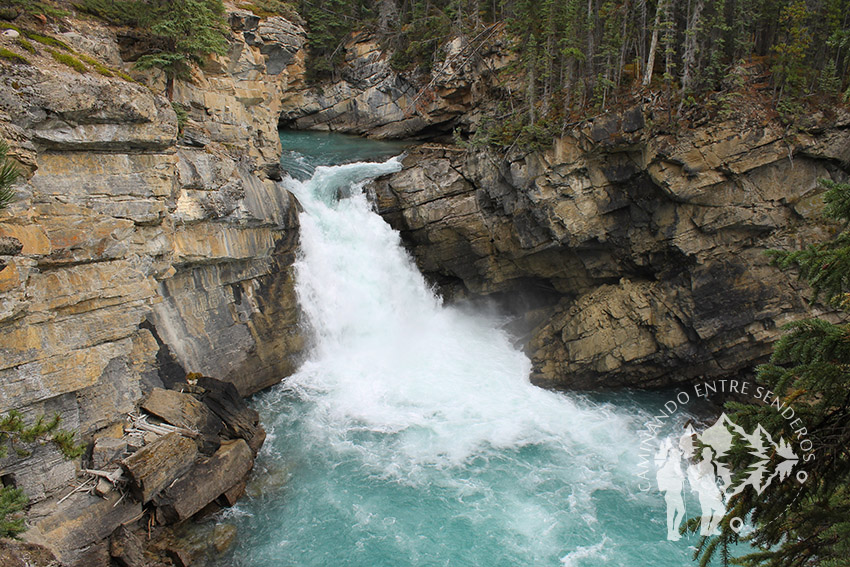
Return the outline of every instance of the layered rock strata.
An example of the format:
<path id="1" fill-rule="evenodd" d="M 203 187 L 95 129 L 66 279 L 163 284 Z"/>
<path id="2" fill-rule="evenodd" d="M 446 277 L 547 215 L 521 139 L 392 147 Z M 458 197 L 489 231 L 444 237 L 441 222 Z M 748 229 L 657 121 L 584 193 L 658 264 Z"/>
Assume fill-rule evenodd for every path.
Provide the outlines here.
<path id="1" fill-rule="evenodd" d="M 144 52 L 144 41 L 130 30 L 108 28 L 89 20 L 67 20 L 61 30 L 33 19 L 15 24 L 65 42 L 81 61 L 97 60 L 106 73 L 97 72 L 92 63 L 84 74 L 63 65 L 40 42 L 24 54 L 19 45 L 3 39 L 5 48 L 20 51 L 29 63 L 0 60 L 0 132 L 23 170 L 15 201 L 0 214 L 0 336 L 0 414 L 17 409 L 30 421 L 43 414 L 59 413 L 63 427 L 87 441 L 138 408 L 139 400 L 157 388 L 184 388 L 187 371 L 218 376 L 246 395 L 278 382 L 295 368 L 303 347 L 291 270 L 298 233 L 297 203 L 280 185 L 278 121 L 284 90 L 304 72 L 299 60 L 306 33 L 298 26 L 278 17 L 262 20 L 248 11 L 234 10 L 229 15 L 232 30 L 229 53 L 209 59 L 190 82 L 176 82 L 173 105 L 165 99 L 163 78 L 136 74 L 136 81 L 121 78 L 120 70 L 134 73 L 131 62 Z M 52 445 L 45 445 L 25 459 L 13 455 L 0 462 L 2 482 L 23 488 L 32 502 L 63 497 L 74 483 L 78 463 L 65 461 Z M 140 511 L 140 503 L 125 498 L 120 504 L 75 495 L 83 524 L 98 526 L 100 540 Z M 60 557 L 76 556 L 67 548 L 81 545 L 75 535 L 46 541 Z M 250 437 L 245 431 L 225 430 L 207 435 L 207 450 L 221 434 L 230 439 Z M 71 526 L 77 521 L 46 517 L 35 528 L 50 531 L 48 524 Z M 188 515 L 180 497 L 171 504 L 180 520 Z M 238 450 L 239 476 L 244 476 L 244 446 Z M 108 442 L 98 450 L 101 465 L 108 461 Z M 101 507 L 106 515 L 100 524 L 91 519 Z"/>
<path id="2" fill-rule="evenodd" d="M 368 135 L 377 138 L 432 137 L 450 134 L 457 123 L 475 121 L 476 110 L 497 78 L 497 74 L 512 60 L 505 46 L 502 27 L 497 25 L 468 40 L 457 38 L 447 43 L 441 51 L 439 60 L 428 74 L 399 72 L 390 63 L 391 54 L 383 50 L 375 37 L 368 34 L 355 35 L 344 47 L 344 61 L 339 70 L 339 79 L 314 85 L 295 83 L 282 100 L 281 126 L 297 129 L 326 130 Z"/>
<path id="3" fill-rule="evenodd" d="M 771 266 L 765 251 L 771 248 L 792 248 L 827 237 L 833 227 L 822 221 L 819 179 L 847 180 L 850 166 L 850 115 L 844 112 L 791 137 L 777 120 L 755 124 L 733 119 L 674 134 L 655 131 L 646 125 L 646 112 L 638 108 L 602 117 L 571 131 L 546 152 L 499 155 L 450 147 L 428 147 L 409 154 L 403 170 L 374 184 L 379 210 L 401 232 L 422 270 L 452 294 L 534 297 L 531 306 L 546 306 L 532 313 L 528 350 L 534 364 L 533 379 L 540 384 L 584 388 L 672 385 L 701 377 L 725 377 L 748 371 L 767 355 L 781 325 L 807 314 L 806 294 L 793 277 Z"/>

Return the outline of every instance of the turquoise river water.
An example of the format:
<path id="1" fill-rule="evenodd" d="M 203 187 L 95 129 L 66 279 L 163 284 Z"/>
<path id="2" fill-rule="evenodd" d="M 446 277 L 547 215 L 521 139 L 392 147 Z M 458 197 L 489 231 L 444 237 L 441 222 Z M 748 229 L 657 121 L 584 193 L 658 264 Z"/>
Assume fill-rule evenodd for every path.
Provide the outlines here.
<path id="1" fill-rule="evenodd" d="M 694 540 L 666 541 L 665 502 L 657 491 L 642 492 L 637 475 L 639 432 L 665 396 L 629 393 L 606 398 L 542 390 L 528 383 L 529 361 L 500 328 L 506 322 L 495 316 L 442 305 L 400 244 L 399 236 L 375 213 L 361 187 L 369 178 L 400 170 L 400 146 L 326 134 L 282 133 L 284 168 L 297 178 L 283 181 L 302 203 L 300 250 L 296 266 L 298 295 L 312 339 L 309 357 L 297 373 L 253 401 L 269 431 L 248 496 L 219 520 L 239 526 L 238 544 L 218 564 L 237 567 L 306 566 L 394 567 L 399 566 L 689 566 Z M 339 189 L 352 196 L 337 200 Z"/>

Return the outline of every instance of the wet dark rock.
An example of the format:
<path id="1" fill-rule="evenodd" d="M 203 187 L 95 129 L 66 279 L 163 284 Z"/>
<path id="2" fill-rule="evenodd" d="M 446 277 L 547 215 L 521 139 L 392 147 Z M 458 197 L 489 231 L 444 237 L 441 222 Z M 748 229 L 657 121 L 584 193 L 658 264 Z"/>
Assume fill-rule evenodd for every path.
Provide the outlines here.
<path id="1" fill-rule="evenodd" d="M 199 397 L 203 402 L 223 423 L 226 434 L 231 439 L 240 438 L 244 439 L 256 454 L 265 439 L 265 432 L 259 424 L 259 414 L 254 410 L 248 407 L 233 384 L 208 377 L 199 377 L 196 385 L 203 390 Z"/>
<path id="2" fill-rule="evenodd" d="M 221 554 L 227 551 L 235 543 L 238 533 L 238 529 L 233 524 L 217 524 L 213 529 L 213 545 L 217 553 Z"/>
<path id="3" fill-rule="evenodd" d="M 188 567 L 195 561 L 195 555 L 188 549 L 181 547 L 171 547 L 166 550 L 166 554 L 176 567 Z"/>
<path id="4" fill-rule="evenodd" d="M 221 506 L 226 507 L 234 506 L 237 502 L 245 493 L 247 485 L 247 479 L 242 479 L 221 495 L 217 501 Z"/>

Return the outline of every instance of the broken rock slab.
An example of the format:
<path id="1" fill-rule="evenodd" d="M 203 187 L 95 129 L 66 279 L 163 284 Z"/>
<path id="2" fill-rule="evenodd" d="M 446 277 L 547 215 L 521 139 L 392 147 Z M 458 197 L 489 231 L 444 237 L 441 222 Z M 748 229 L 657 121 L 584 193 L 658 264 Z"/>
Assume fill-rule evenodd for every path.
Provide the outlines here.
<path id="1" fill-rule="evenodd" d="M 53 551 L 62 563 L 72 565 L 78 562 L 89 547 L 106 539 L 119 526 L 133 521 L 142 516 L 142 505 L 130 497 L 124 497 L 116 491 L 104 499 L 99 497 L 83 493 L 77 493 L 52 509 L 50 513 L 21 536 L 27 541 L 43 545 Z"/>
<path id="2" fill-rule="evenodd" d="M 121 462 L 122 467 L 128 475 L 131 481 L 130 487 L 136 497 L 145 504 L 176 479 L 191 469 L 198 454 L 195 442 L 176 433 L 169 433 L 141 449 Z"/>
<path id="3" fill-rule="evenodd" d="M 217 435 L 221 430 L 223 426 L 220 420 L 208 409 L 206 405 L 191 394 L 159 388 L 154 388 L 140 404 L 142 409 L 174 426 L 197 431 L 203 435 Z"/>
<path id="4" fill-rule="evenodd" d="M 241 439 L 225 442 L 213 456 L 201 461 L 188 473 L 175 482 L 154 499 L 154 504 L 158 506 L 157 519 L 162 523 L 172 523 L 186 520 L 194 515 L 242 480 L 249 473 L 253 466 L 253 454 L 247 443 Z"/>
<path id="5" fill-rule="evenodd" d="M 92 450 L 92 468 L 100 470 L 105 469 L 109 464 L 122 458 L 127 450 L 127 442 L 123 439 L 108 437 L 102 437 L 95 440 Z"/>
<path id="6" fill-rule="evenodd" d="M 200 391 L 200 397 L 203 402 L 224 424 L 225 433 L 232 438 L 242 438 L 248 443 L 255 456 L 265 439 L 265 430 L 259 425 L 259 413 L 248 407 L 236 388 L 232 383 L 219 380 L 209 377 L 199 377 L 196 384 Z"/>
<path id="7" fill-rule="evenodd" d="M 122 567 L 145 567 L 147 563 L 144 556 L 144 547 L 142 541 L 130 530 L 124 526 L 120 526 L 113 533 L 110 538 L 110 555 L 112 559 Z"/>
<path id="8" fill-rule="evenodd" d="M 159 388 L 154 388 L 141 403 L 140 408 L 174 426 L 198 432 L 200 436 L 200 445 L 202 452 L 209 455 L 213 454 L 219 447 L 219 435 L 224 427 L 221 420 L 201 401 L 191 394 Z"/>

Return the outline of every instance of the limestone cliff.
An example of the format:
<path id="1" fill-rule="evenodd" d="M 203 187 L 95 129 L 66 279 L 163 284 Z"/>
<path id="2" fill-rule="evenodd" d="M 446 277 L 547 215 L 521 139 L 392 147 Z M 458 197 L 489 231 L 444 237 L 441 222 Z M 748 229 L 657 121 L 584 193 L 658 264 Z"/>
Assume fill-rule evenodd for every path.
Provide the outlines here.
<path id="1" fill-rule="evenodd" d="M 751 369 L 768 354 L 780 326 L 807 313 L 806 293 L 792 277 L 770 266 L 765 249 L 788 248 L 819 239 L 832 228 L 821 221 L 818 178 L 846 180 L 850 166 L 850 115 L 844 110 L 810 116 L 792 128 L 780 121 L 770 103 L 736 95 L 746 108 L 732 109 L 727 118 L 702 118 L 690 124 L 661 126 L 668 121 L 649 104 L 602 115 L 569 128 L 547 151 L 529 153 L 515 148 L 506 153 L 454 146 L 425 146 L 408 154 L 403 171 L 375 184 L 378 209 L 402 234 L 419 265 L 448 295 L 489 296 L 515 304 L 525 318 L 527 349 L 534 363 L 534 380 L 541 384 L 582 388 L 673 385 L 702 376 L 731 376 Z M 371 35 L 354 36 L 345 46 L 345 62 L 336 80 L 311 88 L 296 84 L 283 101 L 282 123 L 298 128 L 337 130 L 379 137 L 442 137 L 456 127 L 469 133 L 497 114 L 495 101 L 507 91 L 520 92 L 523 77 L 506 72 L 511 59 L 502 31 L 496 25 L 474 39 L 449 41 L 427 75 L 412 76 L 392 70 L 389 56 Z M 741 68 L 743 82 L 751 71 Z"/>
<path id="2" fill-rule="evenodd" d="M 311 85 L 302 82 L 292 85 L 282 101 L 281 125 L 292 128 L 326 130 L 365 135 L 376 138 L 397 138 L 412 137 L 428 139 L 449 134 L 458 123 L 476 122 L 479 104 L 486 100 L 486 95 L 496 81 L 505 81 L 497 73 L 511 61 L 501 25 L 493 25 L 471 41 L 454 38 L 441 49 L 439 60 L 428 74 L 399 73 L 390 66 L 390 54 L 382 49 L 378 40 L 371 34 L 356 34 L 344 45 L 344 64 L 340 67 L 338 80 Z"/>
<path id="3" fill-rule="evenodd" d="M 190 82 L 177 82 L 173 99 L 188 115 L 180 131 L 174 108 L 162 95 L 162 79 L 131 71 L 139 40 L 131 30 L 110 28 L 87 19 L 72 20 L 59 29 L 35 20 L 21 24 L 66 43 L 75 58 L 97 61 L 104 72 L 78 72 L 51 57 L 48 46 L 34 42 L 35 53 L 25 52 L 6 35 L 2 41 L 29 62 L 0 59 L 0 132 L 26 173 L 17 186 L 17 199 L 0 214 L 0 236 L 18 239 L 23 248 L 3 246 L 5 267 L 0 273 L 0 413 L 15 409 L 30 417 L 58 412 L 66 429 L 77 431 L 83 439 L 136 409 L 139 399 L 155 387 L 170 386 L 192 371 L 231 381 L 245 396 L 279 381 L 293 370 L 303 347 L 291 271 L 298 231 L 297 203 L 278 183 L 280 144 L 276 128 L 284 92 L 294 74 L 287 67 L 298 60 L 305 31 L 280 17 L 262 20 L 249 12 L 232 9 L 230 52 L 209 60 Z M 65 486 L 75 476 L 75 465 L 62 460 L 57 451 L 44 446 L 32 458 L 0 460 L 0 475 L 23 488 L 34 502 Z M 133 72 L 138 82 L 119 77 L 121 71 Z"/>
<path id="4" fill-rule="evenodd" d="M 610 114 L 570 130 L 545 153 L 510 152 L 507 156 L 455 147 L 426 147 L 407 156 L 404 170 L 375 184 L 379 210 L 404 236 L 423 271 L 448 290 L 475 295 L 522 296 L 538 309 L 529 314 L 528 352 L 534 363 L 533 379 L 540 384 L 585 388 L 671 385 L 699 377 L 724 377 L 747 371 L 767 355 L 781 325 L 806 314 L 804 289 L 790 276 L 769 265 L 765 249 L 797 247 L 822 237 L 831 228 L 819 220 L 819 178 L 846 180 L 850 166 L 850 115 L 843 110 L 828 119 L 818 116 L 806 130 L 791 136 L 777 120 L 747 122 L 741 117 L 669 134 L 646 126 L 649 110 L 636 109 Z"/>

